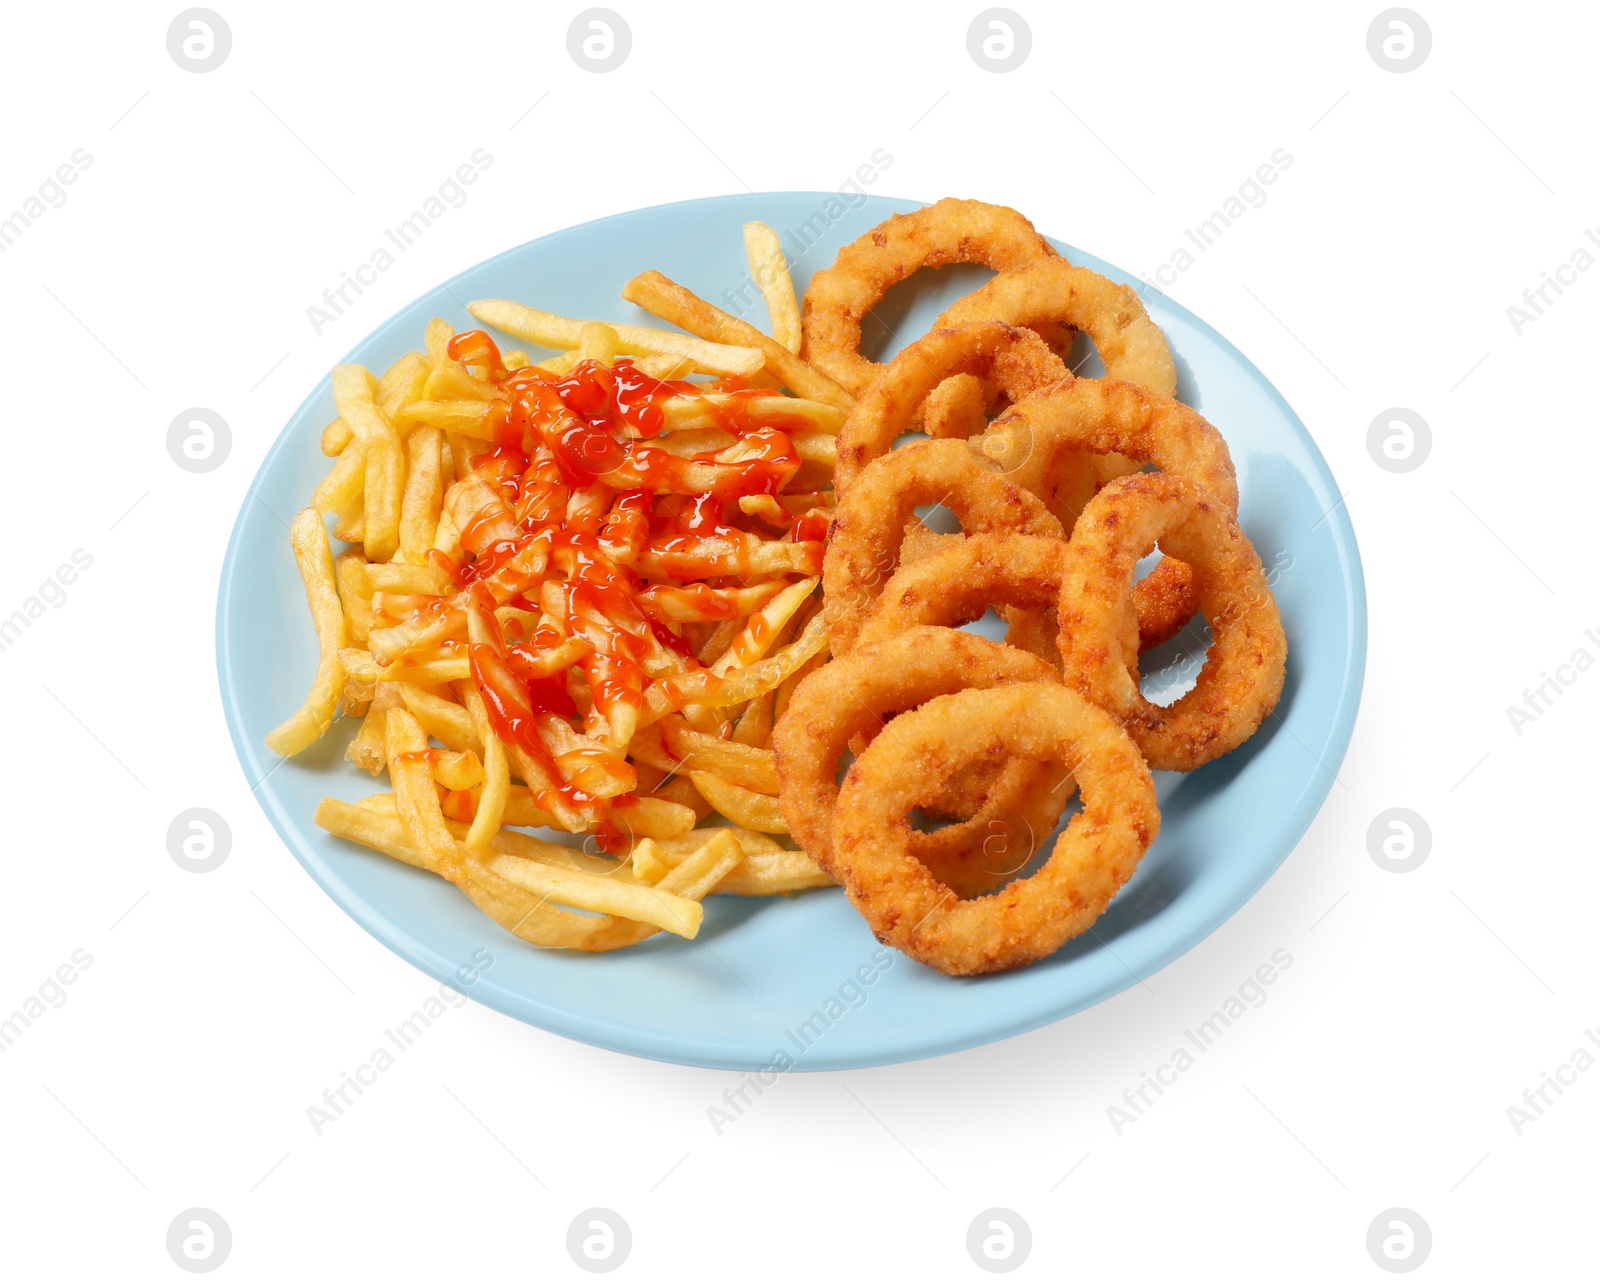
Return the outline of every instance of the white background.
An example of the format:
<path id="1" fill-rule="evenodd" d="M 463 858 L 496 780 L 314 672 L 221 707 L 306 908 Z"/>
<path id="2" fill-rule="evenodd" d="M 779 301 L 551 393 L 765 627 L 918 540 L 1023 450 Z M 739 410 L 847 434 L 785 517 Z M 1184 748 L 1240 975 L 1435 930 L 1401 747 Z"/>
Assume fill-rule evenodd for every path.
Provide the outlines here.
<path id="1" fill-rule="evenodd" d="M 1032 30 L 1032 56 L 1008 75 L 975 66 L 965 34 L 980 5 L 616 3 L 633 29 L 632 56 L 610 75 L 577 68 L 564 38 L 579 5 L 216 3 L 232 28 L 232 55 L 208 75 L 179 69 L 164 42 L 177 5 L 15 6 L 7 16 L 0 215 L 82 147 L 93 164 L 0 258 L 8 468 L 0 615 L 10 614 L 79 547 L 94 563 L 0 659 L 6 717 L 8 876 L 0 935 L 0 1016 L 81 948 L 94 962 L 0 1058 L 4 1271 L 9 1278 L 182 1278 L 163 1245 L 173 1216 L 196 1205 L 220 1212 L 235 1240 L 221 1277 L 583 1277 L 565 1253 L 566 1226 L 585 1207 L 615 1208 L 633 1228 L 632 1275 L 981 1277 L 963 1242 L 978 1211 L 1011 1208 L 1033 1228 L 1025 1277 L 1381 1278 L 1365 1247 L 1372 1218 L 1395 1205 L 1421 1213 L 1434 1235 L 1424 1277 L 1544 1277 L 1589 1261 L 1600 1072 L 1585 1072 L 1518 1136 L 1506 1109 L 1570 1058 L 1600 1017 L 1594 962 L 1593 716 L 1600 673 L 1586 674 L 1519 736 L 1505 711 L 1600 628 L 1590 544 L 1596 417 L 1591 391 L 1600 272 L 1586 273 L 1518 336 L 1505 311 L 1600 225 L 1594 152 L 1593 9 L 1424 5 L 1432 55 L 1408 75 L 1380 69 L 1365 42 L 1380 5 L 1045 5 L 1016 0 Z M 1338 476 L 1362 544 L 1373 625 L 1364 707 L 1339 782 L 1302 844 L 1247 907 L 1188 956 L 1099 1007 L 1020 1039 L 932 1061 L 846 1074 L 792 1075 L 719 1139 L 705 1112 L 734 1077 L 594 1051 L 467 1003 L 319 1138 L 305 1110 L 433 987 L 359 929 L 313 885 L 267 826 L 226 741 L 211 655 L 215 586 L 225 540 L 258 462 L 307 389 L 369 329 L 438 280 L 520 241 L 616 210 L 722 192 L 836 187 L 878 147 L 894 159 L 875 191 L 924 199 L 953 193 L 1017 205 L 1044 229 L 1136 271 L 1150 271 L 1278 147 L 1294 165 L 1169 291 L 1235 340 L 1296 406 Z M 477 147 L 496 157 L 469 197 L 318 338 L 305 310 Z M 1269 995 L 1119 1137 L 1106 1111 L 1277 948 L 1294 958 Z M 167 457 L 166 426 L 186 406 L 215 408 L 234 432 L 225 466 L 192 476 Z M 167 824 L 194 805 L 226 816 L 235 846 L 220 870 L 196 877 L 167 858 Z M 1411 407 L 1431 424 L 1434 448 L 1422 468 L 1395 476 L 1368 457 L 1367 426 L 1390 406 Z M 1395 805 L 1426 817 L 1433 851 L 1414 873 L 1385 872 L 1368 854 L 1368 824 Z"/>

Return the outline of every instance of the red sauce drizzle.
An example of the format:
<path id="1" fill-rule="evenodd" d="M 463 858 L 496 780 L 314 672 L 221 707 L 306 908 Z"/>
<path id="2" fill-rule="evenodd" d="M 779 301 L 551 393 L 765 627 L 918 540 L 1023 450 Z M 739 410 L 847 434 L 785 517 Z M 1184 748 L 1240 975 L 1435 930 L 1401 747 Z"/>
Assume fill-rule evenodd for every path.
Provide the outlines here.
<path id="1" fill-rule="evenodd" d="M 490 504 L 461 529 L 462 562 L 434 549 L 429 560 L 468 593 L 477 641 L 468 648 L 470 672 L 496 734 L 525 752 L 555 781 L 562 775 L 539 729 L 547 718 L 569 721 L 580 711 L 568 685 L 569 656 L 549 653 L 578 636 L 594 647 L 575 664 L 587 679 L 592 706 L 589 728 L 603 733 L 610 710 L 643 709 L 649 659 L 663 648 L 688 659 L 690 672 L 662 679 L 667 693 L 679 694 L 685 681 L 708 681 L 685 638 L 638 606 L 641 579 L 628 566 L 645 551 L 683 565 L 683 589 L 704 618 L 729 618 L 737 612 L 704 577 L 747 573 L 748 551 L 758 538 L 727 522 L 727 502 L 743 494 L 779 494 L 802 464 L 787 432 L 811 427 L 806 417 L 773 407 L 771 390 L 744 388 L 737 378 L 701 383 L 656 380 L 625 357 L 608 366 L 584 359 L 563 376 L 530 365 L 508 370 L 498 347 L 485 332 L 474 330 L 452 337 L 448 355 L 480 371 L 499 392 L 482 425 L 494 444 L 469 464 L 488 473 L 504 509 Z M 665 429 L 664 401 L 699 396 L 704 419 L 739 439 L 738 462 L 718 464 L 710 454 L 688 459 L 648 443 Z M 601 850 L 622 853 L 630 846 L 610 811 L 638 802 L 631 792 L 609 800 L 570 785 L 556 786 L 561 799 L 590 818 Z M 541 616 L 533 635 L 508 646 L 494 613 L 496 600 Z M 827 531 L 826 516 L 796 518 L 790 538 L 820 543 Z M 473 796 L 465 793 L 447 800 L 470 817 Z M 756 399 L 764 399 L 759 423 L 749 413 Z M 535 803 L 553 810 L 548 790 Z"/>

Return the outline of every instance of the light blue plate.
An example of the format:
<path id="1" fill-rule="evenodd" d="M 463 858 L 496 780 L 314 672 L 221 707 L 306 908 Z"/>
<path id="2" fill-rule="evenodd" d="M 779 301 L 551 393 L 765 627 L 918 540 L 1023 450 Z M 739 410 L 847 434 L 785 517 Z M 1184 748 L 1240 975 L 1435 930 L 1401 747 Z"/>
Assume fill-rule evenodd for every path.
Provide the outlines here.
<path id="1" fill-rule="evenodd" d="M 798 1069 L 835 1069 L 918 1059 L 1004 1038 L 1057 1020 L 1109 997 L 1182 955 L 1241 907 L 1292 849 L 1325 799 L 1353 731 L 1366 654 L 1365 596 L 1355 538 L 1331 473 L 1297 416 L 1256 368 L 1202 320 L 1152 290 L 1146 302 L 1177 356 L 1181 396 L 1223 430 L 1239 470 L 1243 524 L 1268 566 L 1289 636 L 1289 675 L 1277 716 L 1240 750 L 1191 775 L 1160 777 L 1163 830 L 1131 882 L 1090 934 L 1028 970 L 973 980 L 951 980 L 877 945 L 866 925 L 833 888 L 775 901 L 714 897 L 698 942 L 661 935 L 636 948 L 600 956 L 538 950 L 508 935 L 440 880 L 322 833 L 310 817 L 325 794 L 355 800 L 384 787 L 342 759 L 354 725 L 343 720 L 313 749 L 283 764 L 261 744 L 265 733 L 301 703 L 317 661 L 315 640 L 283 523 L 305 503 L 328 464 L 318 449 L 319 430 L 336 415 L 327 378 L 299 408 L 265 460 L 234 529 L 221 577 L 216 648 L 224 708 L 241 763 L 271 822 L 312 877 L 368 932 L 431 976 L 445 980 L 483 948 L 494 960 L 467 992 L 477 1000 L 529 1023 L 589 1043 L 637 1055 L 704 1066 L 751 1069 L 790 1059 Z M 649 319 L 618 296 L 634 273 L 652 267 L 764 327 L 766 315 L 745 269 L 741 224 L 757 217 L 780 230 L 799 290 L 850 239 L 914 202 L 872 196 L 845 210 L 832 192 L 721 197 L 641 210 L 552 234 L 473 267 L 403 310 L 356 346 L 347 359 L 379 371 L 420 344 L 431 316 L 472 329 L 467 300 L 504 296 L 567 315 L 637 322 Z M 868 354 L 882 358 L 925 330 L 940 309 L 982 277 L 957 269 L 933 275 L 917 295 L 899 289 L 878 312 L 897 333 L 868 339 Z M 1068 259 L 1132 284 L 1126 273 L 1058 241 Z M 1146 673 L 1159 669 L 1166 656 L 1147 657 Z"/>

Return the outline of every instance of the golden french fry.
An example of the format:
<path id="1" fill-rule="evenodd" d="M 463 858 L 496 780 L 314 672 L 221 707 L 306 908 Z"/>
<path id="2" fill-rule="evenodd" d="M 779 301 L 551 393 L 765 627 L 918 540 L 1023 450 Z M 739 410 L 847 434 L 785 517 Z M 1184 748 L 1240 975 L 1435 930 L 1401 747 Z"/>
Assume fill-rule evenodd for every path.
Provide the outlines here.
<path id="1" fill-rule="evenodd" d="M 740 415 L 754 426 L 773 426 L 789 431 L 810 430 L 836 435 L 847 417 L 844 411 L 833 405 L 774 392 L 769 395 L 736 397 L 725 393 L 710 393 L 672 397 L 660 402 L 665 434 L 720 426 L 719 411 L 726 407 L 737 405 Z"/>
<path id="2" fill-rule="evenodd" d="M 788 834 L 789 828 L 775 797 L 746 788 L 706 771 L 690 771 L 689 776 L 694 785 L 712 804 L 717 811 L 742 827 L 769 834 Z"/>
<path id="3" fill-rule="evenodd" d="M 718 427 L 687 428 L 666 433 L 652 440 L 652 447 L 681 458 L 694 460 L 709 454 L 718 454 L 739 444 L 740 439 L 726 429 Z"/>
<path id="4" fill-rule="evenodd" d="M 655 378 L 665 381 L 681 380 L 700 370 L 691 357 L 670 353 L 658 354 L 636 354 L 629 358 L 642 370 Z M 751 380 L 760 376 L 752 375 Z"/>
<path id="5" fill-rule="evenodd" d="M 381 413 L 391 420 L 400 405 L 420 396 L 429 371 L 429 362 L 422 354 L 413 352 L 401 357 L 376 380 L 375 402 Z"/>
<path id="6" fill-rule="evenodd" d="M 794 355 L 800 353 L 802 334 L 801 315 L 793 284 L 778 234 L 767 224 L 752 220 L 744 225 L 744 240 L 750 271 L 767 305 L 773 339 Z"/>
<path id="7" fill-rule="evenodd" d="M 369 683 L 398 681 L 424 687 L 436 687 L 451 682 L 467 679 L 470 675 L 469 659 L 465 654 L 452 654 L 426 658 L 407 656 L 391 665 L 381 665 L 372 653 L 364 649 L 345 647 L 338 653 L 351 680 Z"/>
<path id="8" fill-rule="evenodd" d="M 811 598 L 820 581 L 820 577 L 811 577 L 786 586 L 767 603 L 751 615 L 727 649 L 711 666 L 712 673 L 719 677 L 739 668 L 745 668 L 762 658 L 788 622 Z"/>
<path id="9" fill-rule="evenodd" d="M 664 858 L 655 842 L 645 838 L 634 845 L 630 857 L 632 875 L 637 881 L 653 885 L 661 880 L 676 865 Z"/>
<path id="10" fill-rule="evenodd" d="M 623 298 L 701 338 L 716 343 L 735 343 L 756 349 L 763 354 L 763 367 L 798 396 L 832 405 L 848 413 L 855 403 L 847 391 L 790 351 L 749 324 L 700 299 L 690 291 L 656 271 L 648 271 L 632 278 L 622 290 Z"/>
<path id="11" fill-rule="evenodd" d="M 707 538 L 686 538 L 675 541 L 679 546 L 666 552 L 648 546 L 630 565 L 635 572 L 648 578 L 674 579 L 731 575 L 754 577 L 794 573 L 815 574 L 818 569 L 815 545 L 767 539 L 753 533 L 738 531 Z"/>
<path id="12" fill-rule="evenodd" d="M 773 714 L 774 696 L 771 691 L 751 700 L 745 711 L 736 722 L 732 735 L 733 742 L 763 748 L 770 747 L 774 718 Z"/>
<path id="13" fill-rule="evenodd" d="M 780 788 L 774 755 L 771 751 L 721 738 L 695 729 L 680 716 L 670 714 L 658 723 L 666 747 L 694 781 L 695 772 L 709 772 L 720 778 L 754 791 L 776 796 Z"/>
<path id="14" fill-rule="evenodd" d="M 425 427 L 415 430 L 406 441 L 406 476 L 402 499 L 399 532 L 399 552 L 406 561 L 421 564 L 433 542 L 443 494 L 440 454 L 442 437 L 438 428 Z"/>
<path id="15" fill-rule="evenodd" d="M 341 454 L 353 439 L 353 433 L 341 418 L 336 418 L 325 427 L 320 438 L 320 447 L 324 456 L 335 457 Z"/>
<path id="16" fill-rule="evenodd" d="M 360 552 L 354 549 L 345 549 L 334 561 L 336 579 L 341 603 L 346 619 L 349 640 L 363 646 L 374 620 L 370 602 L 373 589 L 367 577 L 368 566 Z"/>
<path id="17" fill-rule="evenodd" d="M 401 702 L 420 723 L 429 736 L 457 751 L 478 751 L 484 746 L 475 729 L 472 717 L 467 708 L 437 693 L 405 681 L 396 681 L 393 685 Z"/>
<path id="18" fill-rule="evenodd" d="M 477 754 L 469 750 L 430 750 L 429 764 L 434 779 L 439 785 L 452 790 L 470 790 L 485 783 L 485 770 Z"/>
<path id="19" fill-rule="evenodd" d="M 714 891 L 745 859 L 744 849 L 732 830 L 719 829 L 690 855 L 680 862 L 656 884 L 657 888 L 697 900 Z"/>
<path id="20" fill-rule="evenodd" d="M 396 707 L 389 710 L 386 734 L 386 757 L 398 815 L 412 847 L 447 867 L 461 863 L 453 838 L 446 827 L 428 758 L 428 737 L 418 721 L 407 709 Z"/>
<path id="21" fill-rule="evenodd" d="M 661 795 L 650 796 L 641 794 L 634 805 L 617 809 L 612 818 L 636 838 L 676 837 L 691 830 L 701 817 L 690 807 Z M 503 824 L 524 827 L 559 828 L 554 816 L 538 806 L 528 788 L 511 784 L 502 819 Z"/>
<path id="22" fill-rule="evenodd" d="M 462 683 L 467 706 L 475 731 L 485 748 L 483 760 L 484 786 L 478 798 L 473 820 L 466 838 L 468 849 L 475 851 L 485 851 L 501 826 L 510 790 L 509 759 L 504 745 L 493 731 L 481 695 L 470 683 Z"/>
<path id="23" fill-rule="evenodd" d="M 803 461 L 821 466 L 831 470 L 837 466 L 837 435 L 828 432 L 812 430 L 799 430 L 789 434 L 797 452 Z"/>
<path id="24" fill-rule="evenodd" d="M 700 369 L 692 358 L 671 353 L 629 353 L 628 358 L 634 365 L 645 373 L 663 381 L 683 379 Z M 537 363 L 538 368 L 559 374 L 570 373 L 582 357 L 580 350 L 571 350 Z"/>
<path id="25" fill-rule="evenodd" d="M 371 702 L 356 736 L 346 750 L 346 759 L 377 777 L 387 768 L 387 710 L 400 704 L 400 696 L 394 683 L 386 683 L 375 690 Z"/>
<path id="26" fill-rule="evenodd" d="M 363 446 L 366 467 L 363 489 L 363 540 L 368 561 L 388 561 L 398 548 L 402 499 L 405 486 L 405 455 L 399 433 L 375 402 L 376 385 L 370 374 L 358 365 L 335 366 L 332 378 L 335 401 L 341 416 Z"/>
<path id="27" fill-rule="evenodd" d="M 381 774 L 386 764 L 384 747 L 387 723 L 387 709 L 370 704 L 357 734 L 346 749 L 346 759 L 375 776 Z"/>
<path id="28" fill-rule="evenodd" d="M 581 326 L 578 349 L 581 359 L 591 360 L 607 366 L 611 365 L 619 350 L 620 339 L 615 329 L 603 322 L 586 322 Z"/>
<path id="29" fill-rule="evenodd" d="M 656 857 L 674 866 L 698 850 L 711 834 L 722 832 L 731 834 L 742 848 L 745 858 L 716 888 L 716 893 L 755 897 L 774 895 L 833 885 L 832 881 L 810 857 L 800 850 L 787 848 L 770 835 L 736 827 L 720 829 L 700 829 L 679 838 L 658 840 L 653 844 Z"/>
<path id="30" fill-rule="evenodd" d="M 372 592 L 443 596 L 455 592 L 455 586 L 444 572 L 431 563 L 413 564 L 391 562 L 367 565 L 365 571 L 366 579 Z"/>
<path id="31" fill-rule="evenodd" d="M 426 812 L 426 797 L 406 799 L 397 791 L 389 808 L 379 808 L 324 798 L 314 816 L 315 822 L 327 831 L 453 881 L 481 910 L 525 941 L 538 945 L 600 952 L 630 946 L 655 933 L 655 926 L 614 916 L 585 917 L 562 910 L 510 882 L 468 856 L 464 846 L 444 844 L 465 828 L 440 818 L 442 832 L 429 828 L 432 847 L 417 844 L 404 820 L 414 801 Z M 692 901 L 700 901 L 744 861 L 743 849 L 727 830 L 722 836 L 712 838 L 688 855 L 662 878 L 654 890 Z M 536 839 L 502 831 L 492 844 L 497 853 L 537 859 L 557 867 L 583 869 L 577 852 L 562 851 L 560 857 Z M 628 881 L 628 874 L 620 869 L 612 876 L 619 882 Z"/>
<path id="32" fill-rule="evenodd" d="M 268 748 L 282 756 L 292 756 L 316 741 L 332 722 L 347 675 L 340 657 L 347 638 L 344 615 L 335 578 L 331 551 L 323 518 L 315 508 L 307 508 L 298 513 L 290 525 L 290 541 L 305 588 L 319 646 L 319 664 L 303 708 L 265 737 Z"/>
<path id="33" fill-rule="evenodd" d="M 793 515 L 773 496 L 764 494 L 739 496 L 738 504 L 741 512 L 747 515 L 756 516 L 779 530 L 788 530 Z"/>
<path id="34" fill-rule="evenodd" d="M 365 477 L 366 461 L 364 448 L 361 443 L 352 440 L 344 449 L 332 467 L 314 491 L 310 505 L 325 515 L 342 514 L 354 508 L 362 499 Z"/>
<path id="35" fill-rule="evenodd" d="M 552 866 L 503 854 L 489 861 L 489 867 L 498 875 L 529 892 L 564 906 L 641 921 L 690 940 L 697 936 L 703 917 L 702 904 L 649 886 Z"/>
<path id="36" fill-rule="evenodd" d="M 358 497 L 351 506 L 344 511 L 334 525 L 333 534 L 335 538 L 348 543 L 360 543 L 364 541 L 365 521 L 363 500 Z"/>
<path id="37" fill-rule="evenodd" d="M 485 403 L 502 395 L 493 383 L 477 377 L 466 366 L 447 358 L 433 364 L 421 388 L 419 397 L 428 402 L 448 402 L 463 401 L 477 403 L 481 412 Z"/>
<path id="38" fill-rule="evenodd" d="M 394 419 L 397 430 L 413 432 L 421 425 L 458 432 L 482 441 L 493 441 L 493 430 L 486 422 L 488 403 L 474 400 L 459 399 L 455 400 L 417 400 L 406 402 L 397 409 Z"/>
<path id="39" fill-rule="evenodd" d="M 385 794 L 383 798 L 388 807 L 351 804 L 335 798 L 324 798 L 314 814 L 314 821 L 325 830 L 337 836 L 358 842 L 393 858 L 421 869 L 437 872 L 436 862 L 413 847 L 401 826 L 392 796 Z"/>
<path id="40" fill-rule="evenodd" d="M 647 736 L 656 729 L 652 727 L 636 734 L 634 740 L 630 742 L 630 752 L 638 779 L 637 794 L 641 807 L 647 802 L 658 801 L 671 804 L 692 814 L 696 824 L 703 821 L 712 813 L 710 805 L 687 778 L 675 773 L 675 768 L 661 768 L 644 762 L 637 751 L 642 738 Z M 646 834 L 636 822 L 636 832 L 641 836 L 647 835 L 657 839 L 675 835 L 659 832 Z"/>
<path id="41" fill-rule="evenodd" d="M 432 366 L 436 368 L 451 363 L 447 350 L 448 344 L 455 334 L 454 328 L 448 323 L 439 318 L 432 318 L 425 328 L 425 348 L 427 357 Z"/>
<path id="42" fill-rule="evenodd" d="M 721 375 L 750 375 L 761 369 L 766 361 L 762 352 L 750 345 L 734 346 L 632 325 L 614 325 L 620 352 L 689 358 L 701 371 Z M 564 351 L 579 348 L 584 322 L 540 311 L 506 300 L 480 300 L 468 304 L 468 311 L 480 321 L 538 346 Z"/>
<path id="43" fill-rule="evenodd" d="M 563 375 L 571 372 L 582 358 L 580 352 L 576 349 L 559 353 L 555 356 L 536 363 L 537 368 L 553 373 Z"/>
<path id="44" fill-rule="evenodd" d="M 709 665 L 724 655 L 744 628 L 744 620 L 737 618 L 730 618 L 718 622 L 707 635 L 703 642 L 696 649 L 696 657 L 703 665 Z"/>
<path id="45" fill-rule="evenodd" d="M 783 589 L 783 582 L 776 582 L 737 588 L 708 588 L 702 585 L 689 589 L 668 585 L 652 585 L 639 593 L 636 600 L 645 613 L 665 623 L 716 622 L 736 617 L 741 618 L 759 610 Z"/>

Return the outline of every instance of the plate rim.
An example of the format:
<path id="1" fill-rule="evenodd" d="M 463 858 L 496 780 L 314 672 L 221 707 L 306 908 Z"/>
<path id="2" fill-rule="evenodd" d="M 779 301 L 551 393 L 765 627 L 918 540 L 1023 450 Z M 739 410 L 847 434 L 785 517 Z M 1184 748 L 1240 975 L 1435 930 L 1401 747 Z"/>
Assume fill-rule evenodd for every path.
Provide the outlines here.
<path id="1" fill-rule="evenodd" d="M 1369 637 L 1368 602 L 1358 537 L 1344 505 L 1329 517 L 1349 605 L 1343 669 L 1339 675 L 1337 709 L 1318 757 L 1328 776 L 1324 782 L 1312 774 L 1285 814 L 1273 855 L 1258 864 L 1256 875 L 1232 901 L 1222 903 L 1148 959 L 1141 975 L 1128 972 L 1062 1003 L 972 1032 L 884 1040 L 874 1052 L 801 1058 L 792 1070 L 817 1073 L 911 1062 L 1005 1041 L 1094 1007 L 1160 971 L 1202 943 L 1250 902 L 1290 855 L 1322 809 L 1352 740 L 1364 690 Z M 258 481 L 287 447 L 293 427 L 332 384 L 326 372 L 287 417 L 250 479 L 232 527 L 219 571 L 214 639 L 217 676 L 224 720 L 249 791 L 296 862 L 340 909 L 383 946 L 437 981 L 448 982 L 460 964 L 376 907 L 353 893 L 313 847 L 302 848 L 296 826 L 272 793 L 260 791 L 272 769 L 251 782 L 258 747 L 246 739 L 233 688 L 240 677 L 230 656 L 228 618 L 245 523 Z M 540 994 L 499 985 L 486 973 L 467 992 L 468 997 L 520 1022 L 576 1041 L 638 1058 L 714 1069 L 747 1070 L 768 1063 L 770 1057 L 752 1059 L 738 1047 L 609 1019 L 606 1014 L 553 1005 Z M 659 210 L 788 197 L 840 199 L 841 193 L 799 189 L 699 197 L 615 212 L 547 232 L 473 263 L 413 297 L 359 338 L 338 361 L 344 364 L 421 304 L 467 277 L 564 234 Z M 1067 251 L 1098 259 L 1133 287 L 1147 306 L 1155 298 L 1209 336 L 1269 399 L 1301 441 L 1319 478 L 1331 493 L 1339 493 L 1338 481 L 1316 440 L 1276 385 L 1224 334 L 1181 303 L 1119 267 L 1061 240 Z M 878 202 L 916 208 L 932 202 L 871 192 L 861 209 Z"/>

